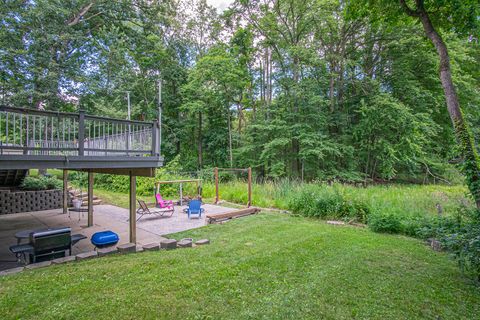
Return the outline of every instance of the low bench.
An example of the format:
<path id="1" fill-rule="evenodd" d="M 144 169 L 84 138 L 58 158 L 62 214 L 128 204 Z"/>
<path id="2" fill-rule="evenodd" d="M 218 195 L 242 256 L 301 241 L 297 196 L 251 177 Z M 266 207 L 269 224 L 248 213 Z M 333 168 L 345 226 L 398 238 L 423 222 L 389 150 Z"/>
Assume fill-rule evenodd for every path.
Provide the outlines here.
<path id="1" fill-rule="evenodd" d="M 242 209 L 228 212 L 225 213 L 209 214 L 206 215 L 208 225 L 209 224 L 210 224 L 223 221 L 255 214 L 261 211 L 260 209 L 255 207 L 251 207 L 251 208 Z"/>

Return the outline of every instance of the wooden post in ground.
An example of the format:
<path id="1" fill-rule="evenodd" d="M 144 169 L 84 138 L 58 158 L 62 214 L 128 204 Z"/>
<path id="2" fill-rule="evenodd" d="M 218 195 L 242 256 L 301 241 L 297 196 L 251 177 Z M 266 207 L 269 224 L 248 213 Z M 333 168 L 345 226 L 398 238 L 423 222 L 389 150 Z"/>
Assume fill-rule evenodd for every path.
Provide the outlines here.
<path id="1" fill-rule="evenodd" d="M 252 171 L 250 166 L 248 169 L 248 202 L 247 206 L 250 207 L 252 204 Z"/>
<path id="2" fill-rule="evenodd" d="M 130 181 L 129 202 L 129 229 L 130 235 L 129 242 L 132 243 L 136 243 L 136 176 L 134 176 L 131 171 L 130 174 Z"/>
<path id="3" fill-rule="evenodd" d="M 180 182 L 179 186 L 180 200 L 180 206 L 183 206 L 183 183 Z"/>
<path id="4" fill-rule="evenodd" d="M 88 215 L 87 226 L 89 227 L 93 226 L 93 191 L 94 177 L 94 173 L 90 171 L 88 171 L 88 192 L 87 196 L 88 202 Z"/>
<path id="5" fill-rule="evenodd" d="M 219 200 L 219 190 L 218 179 L 219 181 L 218 172 L 218 167 L 216 167 L 214 168 L 215 184 L 215 204 L 218 204 Z"/>
<path id="6" fill-rule="evenodd" d="M 68 208 L 68 170 L 63 170 L 63 214 L 67 214 Z"/>

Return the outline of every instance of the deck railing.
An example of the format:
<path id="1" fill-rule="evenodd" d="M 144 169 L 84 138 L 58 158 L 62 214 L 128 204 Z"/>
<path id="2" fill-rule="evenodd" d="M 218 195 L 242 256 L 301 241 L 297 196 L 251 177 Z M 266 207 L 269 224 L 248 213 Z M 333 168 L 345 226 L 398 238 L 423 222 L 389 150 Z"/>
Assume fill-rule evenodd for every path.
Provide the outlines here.
<path id="1" fill-rule="evenodd" d="M 159 156 L 159 125 L 157 121 L 149 122 L 115 119 L 97 116 L 87 115 L 82 111 L 78 113 L 69 113 L 0 106 L 0 154 L 67 156 Z"/>

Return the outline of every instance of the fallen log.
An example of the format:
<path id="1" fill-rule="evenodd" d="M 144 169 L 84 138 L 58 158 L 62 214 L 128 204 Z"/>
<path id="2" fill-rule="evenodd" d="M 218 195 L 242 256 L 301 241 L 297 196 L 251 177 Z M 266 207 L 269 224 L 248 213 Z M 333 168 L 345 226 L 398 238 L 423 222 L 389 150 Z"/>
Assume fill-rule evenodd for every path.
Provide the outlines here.
<path id="1" fill-rule="evenodd" d="M 227 212 L 226 213 L 208 214 L 206 216 L 208 225 L 209 224 L 210 224 L 223 221 L 255 214 L 261 211 L 259 208 L 254 207 L 250 207 L 250 208 L 243 209 Z"/>

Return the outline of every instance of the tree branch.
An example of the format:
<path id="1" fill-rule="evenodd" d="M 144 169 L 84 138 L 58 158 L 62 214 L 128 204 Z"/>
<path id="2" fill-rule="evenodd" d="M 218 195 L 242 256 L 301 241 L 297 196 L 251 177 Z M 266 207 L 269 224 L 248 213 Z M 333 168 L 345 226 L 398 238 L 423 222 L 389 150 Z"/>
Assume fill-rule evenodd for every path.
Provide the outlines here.
<path id="1" fill-rule="evenodd" d="M 67 25 L 69 26 L 73 26 L 79 23 L 81 18 L 90 10 L 94 3 L 94 0 L 87 5 L 82 8 L 79 13 L 69 20 L 67 21 Z"/>
<path id="2" fill-rule="evenodd" d="M 416 10 L 411 9 L 406 2 L 406 0 L 399 0 L 400 4 L 407 14 L 408 15 L 414 17 L 420 17 L 420 13 Z M 417 6 L 421 4 L 423 5 L 423 1 L 421 0 L 416 0 Z"/>

